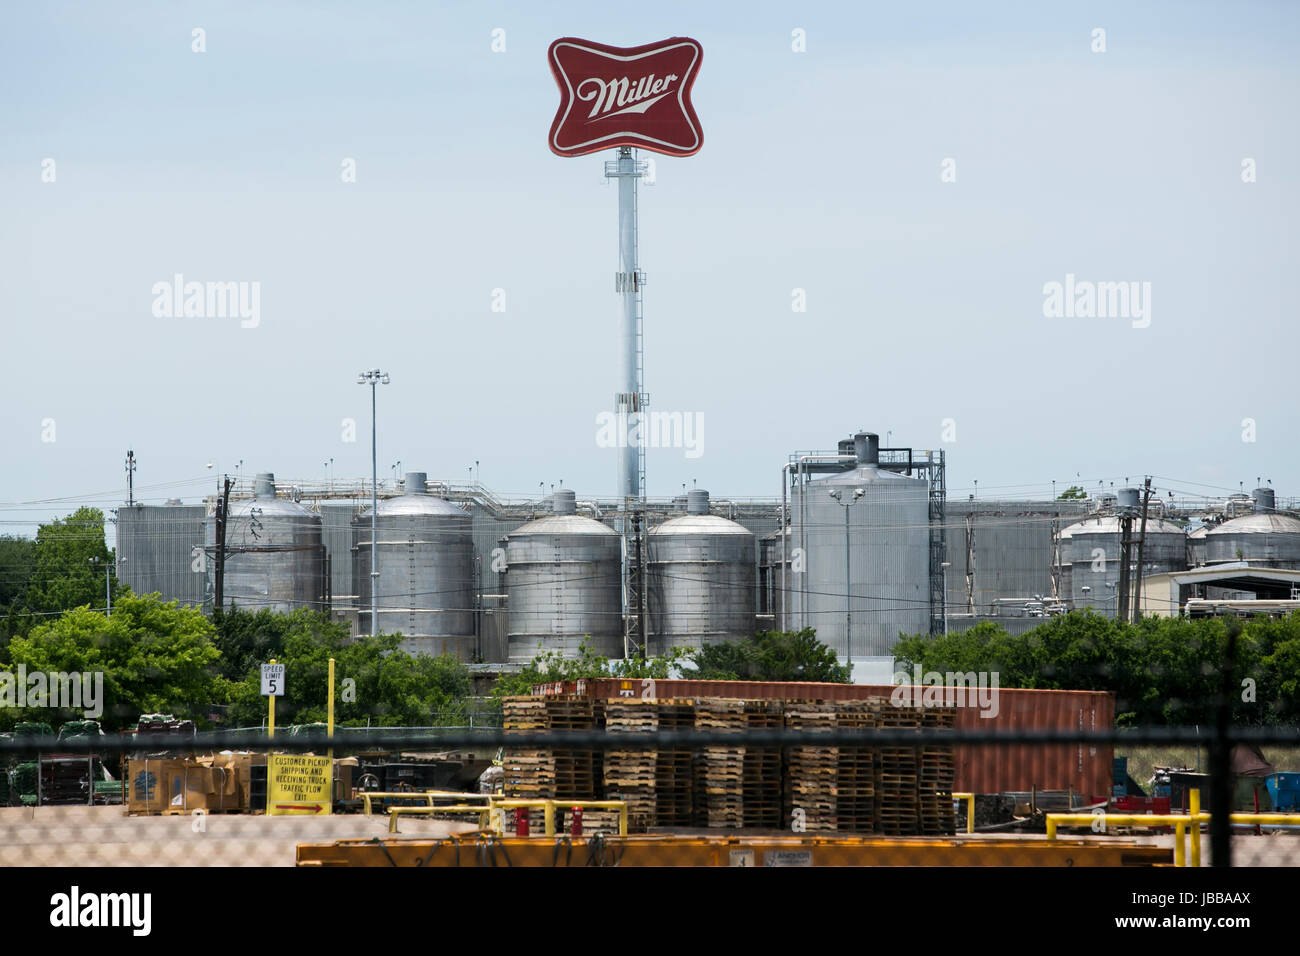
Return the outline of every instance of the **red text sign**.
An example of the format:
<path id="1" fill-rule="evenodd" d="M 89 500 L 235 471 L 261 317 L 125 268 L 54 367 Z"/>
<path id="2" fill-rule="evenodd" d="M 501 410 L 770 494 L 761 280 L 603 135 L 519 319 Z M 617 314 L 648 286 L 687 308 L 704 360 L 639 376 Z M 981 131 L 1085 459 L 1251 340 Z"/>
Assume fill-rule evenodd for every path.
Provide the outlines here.
<path id="1" fill-rule="evenodd" d="M 547 56 L 562 99 L 548 137 L 551 151 L 563 156 L 576 156 L 618 146 L 632 146 L 674 156 L 690 156 L 702 146 L 702 131 L 689 96 L 702 59 L 702 46 L 693 39 L 676 37 L 639 47 L 619 48 L 573 38 L 561 38 L 552 43 Z"/>

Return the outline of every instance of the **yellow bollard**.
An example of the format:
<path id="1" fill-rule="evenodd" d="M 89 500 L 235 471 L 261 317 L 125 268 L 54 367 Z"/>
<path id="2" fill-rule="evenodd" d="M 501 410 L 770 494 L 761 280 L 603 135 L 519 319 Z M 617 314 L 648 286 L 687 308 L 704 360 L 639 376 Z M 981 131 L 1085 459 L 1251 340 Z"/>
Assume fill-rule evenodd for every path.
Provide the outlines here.
<path id="1" fill-rule="evenodd" d="M 327 734 L 331 739 L 334 734 L 334 700 L 335 678 L 335 659 L 331 657 L 328 662 L 328 693 L 327 716 Z M 332 745 L 328 750 L 328 756 L 332 761 L 334 753 Z"/>
<path id="2" fill-rule="evenodd" d="M 1174 824 L 1175 835 L 1174 836 L 1174 866 L 1177 868 L 1186 866 L 1186 849 L 1185 845 L 1186 831 L 1186 822 L 1180 821 Z"/>
<path id="3" fill-rule="evenodd" d="M 275 704 L 276 696 L 273 694 L 268 696 L 268 705 L 269 709 L 268 716 L 268 738 L 274 738 L 275 732 Z M 269 663 L 273 665 L 277 663 L 276 659 L 271 659 Z"/>
<path id="4" fill-rule="evenodd" d="M 1190 814 L 1192 820 L 1191 827 L 1190 845 L 1191 849 L 1190 866 L 1196 868 L 1201 867 L 1201 824 L 1199 820 L 1200 810 L 1200 789 L 1191 789 L 1189 798 Z"/>

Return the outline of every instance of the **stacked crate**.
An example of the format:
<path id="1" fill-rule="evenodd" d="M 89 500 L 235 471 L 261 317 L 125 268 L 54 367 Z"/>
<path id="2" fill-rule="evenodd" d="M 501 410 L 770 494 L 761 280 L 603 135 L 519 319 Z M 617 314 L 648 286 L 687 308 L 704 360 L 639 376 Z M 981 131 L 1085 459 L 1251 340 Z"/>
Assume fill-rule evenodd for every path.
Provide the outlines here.
<path id="1" fill-rule="evenodd" d="M 558 799 L 598 799 L 599 776 L 596 771 L 595 752 L 592 747 L 569 747 L 558 741 L 561 746 L 551 751 L 554 762 L 555 784 L 554 796 Z M 549 730 L 567 732 L 595 731 L 596 725 L 593 701 L 590 697 L 557 696 L 544 698 Z"/>
<path id="2" fill-rule="evenodd" d="M 838 751 L 836 785 L 836 812 L 838 829 L 860 833 L 869 833 L 875 830 L 876 779 L 875 748 L 869 744 L 872 732 L 880 724 L 881 698 L 838 701 L 834 704 L 837 730 L 860 730 L 868 743 L 862 746 L 839 746 Z"/>
<path id="3" fill-rule="evenodd" d="M 662 827 L 689 827 L 693 824 L 694 784 L 693 748 L 689 745 L 676 745 L 670 748 L 659 747 L 655 767 L 655 825 Z M 688 698 L 670 698 L 657 701 L 658 731 L 690 732 L 694 730 L 696 701 Z"/>
<path id="4" fill-rule="evenodd" d="M 919 819 L 921 832 L 928 835 L 955 835 L 955 813 L 952 793 L 955 776 L 955 764 L 954 747 L 952 743 L 927 742 L 921 747 L 919 781 Z M 924 707 L 921 717 L 921 728 L 926 731 L 953 731 L 956 719 L 956 707 Z"/>
<path id="5" fill-rule="evenodd" d="M 657 750 L 622 750 L 610 749 L 605 754 L 603 773 L 605 794 L 608 799 L 624 800 L 627 804 L 630 830 L 641 832 L 654 823 L 656 809 L 656 776 Z M 605 702 L 605 729 L 608 734 L 633 733 L 654 733 L 660 725 L 657 702 L 650 700 L 628 699 L 611 699 Z"/>
<path id="6" fill-rule="evenodd" d="M 702 747 L 695 754 L 695 786 L 694 821 L 696 825 L 713 828 L 737 828 L 743 826 L 743 779 L 746 748 L 738 740 L 736 745 L 723 747 L 713 746 Z M 740 700 L 713 698 L 697 700 L 694 727 L 699 731 L 722 733 L 742 733 L 746 726 L 745 702 Z"/>
<path id="7" fill-rule="evenodd" d="M 877 794 L 876 816 L 879 831 L 887 835 L 913 835 L 919 833 L 919 747 L 890 745 L 880 747 L 879 775 L 876 786 Z M 923 708 L 887 704 L 881 707 L 879 727 L 888 730 L 919 730 Z"/>
<path id="8" fill-rule="evenodd" d="M 507 799 L 550 799 L 556 795 L 556 762 L 554 753 L 550 749 L 505 747 L 503 754 L 504 785 L 503 793 Z M 535 697 L 508 697 L 503 699 L 503 729 L 506 734 L 543 732 L 551 729 L 545 698 Z M 529 816 L 530 824 L 539 827 L 543 825 L 543 814 L 539 811 L 532 811 Z"/>
<path id="9" fill-rule="evenodd" d="M 742 818 L 744 828 L 778 829 L 782 827 L 783 768 L 779 747 L 762 747 L 746 746 L 743 759 L 742 793 Z M 744 702 L 745 726 L 751 730 L 781 730 L 784 725 L 784 703 L 779 700 L 748 700 Z"/>
<path id="10" fill-rule="evenodd" d="M 810 832 L 836 829 L 836 784 L 838 753 L 836 747 L 794 746 L 787 749 L 786 804 L 786 822 L 796 826 L 801 818 L 803 828 Z M 809 701 L 787 701 L 785 708 L 785 726 L 792 730 L 829 732 L 835 730 L 835 704 Z"/>

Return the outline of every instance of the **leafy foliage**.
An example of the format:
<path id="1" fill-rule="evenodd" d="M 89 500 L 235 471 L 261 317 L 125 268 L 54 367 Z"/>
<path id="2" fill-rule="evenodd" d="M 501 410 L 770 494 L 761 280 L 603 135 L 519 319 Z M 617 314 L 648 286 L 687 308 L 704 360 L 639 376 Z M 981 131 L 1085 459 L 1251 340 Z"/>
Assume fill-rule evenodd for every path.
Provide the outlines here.
<path id="1" fill-rule="evenodd" d="M 3 534 L 0 538 L 0 612 L 6 611 L 20 602 L 25 595 L 35 567 L 35 554 L 36 542 L 32 539 Z"/>
<path id="2" fill-rule="evenodd" d="M 70 516 L 39 526 L 34 547 L 34 561 L 25 601 L 27 609 L 33 612 L 56 612 L 84 606 L 103 607 L 105 594 L 105 577 L 112 565 L 112 555 L 105 543 L 103 511 L 83 506 Z M 112 577 L 112 594 L 115 602 L 127 588 Z"/>
<path id="3" fill-rule="evenodd" d="M 1059 495 L 1057 500 L 1079 500 L 1086 499 L 1087 495 L 1083 488 L 1079 486 L 1071 486 Z"/>
<path id="4" fill-rule="evenodd" d="M 697 668 L 696 678 L 720 680 L 809 681 L 847 683 L 851 680 L 849 667 L 839 664 L 834 651 L 816 639 L 814 628 L 807 628 L 793 632 L 761 632 L 744 641 L 706 645 L 691 657 Z"/>
<path id="5" fill-rule="evenodd" d="M 1248 724 L 1296 724 L 1300 718 L 1300 612 L 1281 619 L 1197 619 L 1146 617 L 1138 625 L 1110 620 L 1088 610 L 1052 618 L 1022 635 L 1012 637 L 999 625 L 986 621 L 966 631 L 933 638 L 920 635 L 905 638 L 894 649 L 900 670 L 998 672 L 1000 687 L 1108 690 L 1116 694 L 1118 724 L 1197 724 L 1214 720 L 1229 636 L 1236 635 L 1232 706 L 1233 722 Z"/>
<path id="6" fill-rule="evenodd" d="M 517 674 L 502 674 L 491 691 L 494 698 L 531 694 L 533 686 L 538 684 L 606 677 L 634 679 L 641 678 L 667 679 L 689 652 L 678 648 L 664 656 L 641 659 L 609 659 L 593 652 L 589 636 L 581 642 L 578 658 L 566 659 L 557 651 L 539 651 L 538 655 Z"/>
<path id="7" fill-rule="evenodd" d="M 335 718 L 339 726 L 425 726 L 437 720 L 455 720 L 472 690 L 468 667 L 449 656 L 410 655 L 399 649 L 400 633 L 351 641 L 347 626 L 330 621 L 326 614 L 304 609 L 288 614 L 229 612 L 223 616 L 221 640 L 231 670 L 241 666 L 243 673 L 230 689 L 230 723 L 239 726 L 259 726 L 266 716 L 267 703 L 260 693 L 260 665 L 273 657 L 286 667 L 286 696 L 276 699 L 277 724 L 325 722 L 327 711 L 328 659 L 335 658 L 336 687 Z"/>
<path id="8" fill-rule="evenodd" d="M 115 602 L 111 618 L 82 606 L 34 628 L 29 635 L 14 637 L 9 648 L 12 666 L 25 665 L 28 673 L 53 671 L 103 674 L 103 726 L 109 730 L 132 726 L 141 713 L 164 711 L 205 724 L 212 704 L 224 698 L 224 688 L 215 671 L 219 653 L 212 643 L 213 627 L 198 610 L 160 601 L 156 596 L 137 597 L 128 593 Z M 0 709 L 0 725 L 10 725 L 19 720 L 44 720 L 51 723 L 82 718 L 82 712 Z"/>

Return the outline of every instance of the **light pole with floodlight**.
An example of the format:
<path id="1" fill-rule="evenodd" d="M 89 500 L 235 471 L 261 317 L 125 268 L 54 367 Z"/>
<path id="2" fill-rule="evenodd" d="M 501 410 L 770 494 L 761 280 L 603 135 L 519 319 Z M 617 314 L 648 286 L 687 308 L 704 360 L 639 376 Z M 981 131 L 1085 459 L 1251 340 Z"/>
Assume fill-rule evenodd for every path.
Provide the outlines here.
<path id="1" fill-rule="evenodd" d="M 850 518 L 849 509 L 861 499 L 865 493 L 863 488 L 856 488 L 853 492 L 851 499 L 847 501 L 843 500 L 841 490 L 837 489 L 828 491 L 828 495 L 833 499 L 844 509 L 845 523 L 846 590 L 846 661 L 852 681 L 851 636 L 851 582 Z"/>
<path id="2" fill-rule="evenodd" d="M 371 580 L 371 637 L 378 637 L 377 594 L 379 574 L 377 564 L 377 384 L 390 384 L 390 376 L 378 369 L 363 370 L 358 376 L 357 383 L 370 386 L 372 390 L 372 501 Z"/>

